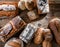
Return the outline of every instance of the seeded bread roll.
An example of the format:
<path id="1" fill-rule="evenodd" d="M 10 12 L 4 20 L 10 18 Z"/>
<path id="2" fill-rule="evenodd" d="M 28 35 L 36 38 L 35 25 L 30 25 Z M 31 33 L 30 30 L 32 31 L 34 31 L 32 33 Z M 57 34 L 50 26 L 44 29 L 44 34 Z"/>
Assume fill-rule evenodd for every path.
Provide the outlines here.
<path id="1" fill-rule="evenodd" d="M 13 38 L 9 40 L 8 41 L 5 45 L 4 47 L 23 47 L 23 43 L 22 40 L 21 40 L 17 38 Z"/>
<path id="2" fill-rule="evenodd" d="M 53 33 L 57 43 L 60 45 L 60 19 L 59 18 L 55 18 L 51 20 L 49 24 L 49 28 L 51 29 Z"/>
<path id="3" fill-rule="evenodd" d="M 18 13 L 18 2 L 12 1 L 0 1 L 0 17 L 4 17 L 2 16 L 9 17 L 13 17 L 17 15 Z"/>
<path id="4" fill-rule="evenodd" d="M 43 40 L 43 32 L 44 28 L 39 28 L 36 32 L 35 34 L 34 41 L 35 44 L 41 44 Z"/>
<path id="5" fill-rule="evenodd" d="M 13 18 L 10 22 L 0 29 L 0 40 L 3 42 L 5 42 L 11 37 L 18 32 L 19 32 L 20 29 L 21 31 L 22 27 L 23 29 L 26 24 L 18 15 L 17 17 Z"/>

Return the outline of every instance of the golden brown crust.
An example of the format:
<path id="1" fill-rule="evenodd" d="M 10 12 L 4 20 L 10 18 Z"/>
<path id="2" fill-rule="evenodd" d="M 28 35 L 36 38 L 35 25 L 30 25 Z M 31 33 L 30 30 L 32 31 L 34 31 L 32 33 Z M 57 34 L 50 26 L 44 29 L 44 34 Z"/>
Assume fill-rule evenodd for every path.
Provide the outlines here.
<path id="1" fill-rule="evenodd" d="M 42 46 L 45 47 L 52 47 L 52 43 L 48 41 L 44 40 Z"/>
<path id="2" fill-rule="evenodd" d="M 11 39 L 6 43 L 4 47 L 11 47 L 9 46 L 14 47 L 23 47 L 23 43 L 22 40 L 21 40 L 17 38 L 13 38 Z"/>
<path id="3" fill-rule="evenodd" d="M 37 44 L 41 44 L 43 40 L 43 32 L 44 28 L 39 28 L 35 34 L 34 43 Z"/>
<path id="4" fill-rule="evenodd" d="M 17 15 L 19 13 L 16 11 L 0 11 L 0 17 L 6 16 L 7 17 L 13 17 Z"/>
<path id="5" fill-rule="evenodd" d="M 7 44 L 13 47 L 22 47 L 18 44 L 20 43 L 10 42 L 12 43 Z"/>
<path id="6" fill-rule="evenodd" d="M 18 15 L 18 2 L 15 2 L 3 1 L 4 2 L 0 1 L 0 5 L 5 5 L 3 4 L 8 5 L 14 5 L 16 8 L 16 10 L 7 11 L 1 10 L 0 11 L 0 17 L 6 16 L 7 17 L 13 17 L 17 15 Z"/>

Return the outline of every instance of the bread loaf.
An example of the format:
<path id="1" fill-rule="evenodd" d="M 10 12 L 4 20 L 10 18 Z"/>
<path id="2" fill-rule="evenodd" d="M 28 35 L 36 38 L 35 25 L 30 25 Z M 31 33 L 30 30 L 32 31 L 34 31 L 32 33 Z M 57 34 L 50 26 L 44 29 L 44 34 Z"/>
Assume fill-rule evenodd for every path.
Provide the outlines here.
<path id="1" fill-rule="evenodd" d="M 19 38 L 25 42 L 26 43 L 30 42 L 33 37 L 35 32 L 36 32 L 37 28 L 33 25 L 29 23 L 24 30 L 20 35 Z"/>
<path id="2" fill-rule="evenodd" d="M 5 42 L 11 37 L 15 34 L 20 30 L 23 28 L 24 28 L 25 24 L 26 25 L 24 21 L 18 16 L 14 18 L 8 23 L 3 27 L 0 29 L 0 40 L 3 42 Z"/>
<path id="3" fill-rule="evenodd" d="M 38 10 L 38 14 L 42 14 L 49 13 L 49 5 L 48 0 L 36 0 Z"/>
<path id="4" fill-rule="evenodd" d="M 18 2 L 12 1 L 13 2 L 9 1 L 0 1 L 0 17 L 4 17 L 2 16 L 9 17 L 13 17 L 17 15 L 18 13 Z"/>
<path id="5" fill-rule="evenodd" d="M 49 28 L 51 29 L 53 33 L 57 43 L 60 45 L 60 19 L 59 18 L 55 18 L 51 20 L 49 24 Z"/>

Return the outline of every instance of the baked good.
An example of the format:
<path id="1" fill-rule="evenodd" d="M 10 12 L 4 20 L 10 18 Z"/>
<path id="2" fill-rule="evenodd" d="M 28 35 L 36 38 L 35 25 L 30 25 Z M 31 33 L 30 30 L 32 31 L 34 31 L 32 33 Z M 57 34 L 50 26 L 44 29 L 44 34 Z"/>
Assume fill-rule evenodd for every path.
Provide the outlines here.
<path id="1" fill-rule="evenodd" d="M 44 28 L 39 28 L 36 32 L 34 38 L 34 43 L 37 44 L 41 44 L 43 40 L 43 36 L 44 30 L 43 32 Z"/>
<path id="2" fill-rule="evenodd" d="M 29 23 L 29 25 L 28 23 L 26 27 L 20 35 L 19 38 L 26 43 L 30 42 L 34 35 L 34 34 L 37 30 L 37 28 L 33 25 Z"/>
<path id="3" fill-rule="evenodd" d="M 39 17 L 37 11 L 38 10 L 33 10 L 28 12 L 27 11 L 27 15 L 28 17 L 31 21 L 37 19 Z"/>
<path id="4" fill-rule="evenodd" d="M 44 33 L 43 37 L 44 35 L 44 40 L 48 41 L 52 41 L 53 37 L 51 32 L 50 29 L 45 29 L 43 35 Z"/>
<path id="5" fill-rule="evenodd" d="M 36 32 L 35 34 L 34 41 L 35 44 L 40 44 L 44 41 L 42 40 L 51 41 L 52 41 L 52 35 L 50 29 L 39 28 Z"/>
<path id="6" fill-rule="evenodd" d="M 9 17 L 13 17 L 17 15 L 18 15 L 18 2 L 12 1 L 13 2 L 9 1 L 0 1 L 0 17 L 4 17 L 2 16 Z"/>
<path id="7" fill-rule="evenodd" d="M 52 35 L 50 29 L 45 29 L 43 35 L 44 33 L 43 37 L 44 35 L 44 40 L 42 44 L 43 47 L 52 47 Z"/>
<path id="8" fill-rule="evenodd" d="M 25 4 L 25 0 L 20 0 L 18 4 L 18 6 L 21 10 L 25 10 L 26 9 Z"/>
<path id="9" fill-rule="evenodd" d="M 17 38 L 13 38 L 9 40 L 8 39 L 8 43 L 7 41 L 4 47 L 23 47 L 23 41 Z"/>
<path id="10" fill-rule="evenodd" d="M 33 0 L 26 0 L 25 3 L 25 5 L 28 10 L 32 10 L 34 8 L 34 4 Z"/>
<path id="11" fill-rule="evenodd" d="M 52 43 L 48 41 L 44 40 L 42 44 L 42 47 L 52 47 Z"/>
<path id="12" fill-rule="evenodd" d="M 55 18 L 51 20 L 49 24 L 49 28 L 52 30 L 52 34 L 53 33 L 57 43 L 60 45 L 60 19 L 59 18 Z"/>
<path id="13" fill-rule="evenodd" d="M 14 18 L 3 27 L 0 29 L 0 40 L 3 42 L 5 42 L 11 37 L 18 32 L 19 32 L 20 29 L 21 31 L 22 27 L 23 29 L 26 24 L 19 16 L 17 16 Z"/>
<path id="14" fill-rule="evenodd" d="M 18 7 L 22 10 L 26 10 L 24 9 L 31 10 L 33 9 L 35 5 L 33 0 L 20 0 L 18 4 Z"/>
<path id="15" fill-rule="evenodd" d="M 42 14 L 49 13 L 49 5 L 48 0 L 36 0 L 38 10 L 38 14 Z"/>

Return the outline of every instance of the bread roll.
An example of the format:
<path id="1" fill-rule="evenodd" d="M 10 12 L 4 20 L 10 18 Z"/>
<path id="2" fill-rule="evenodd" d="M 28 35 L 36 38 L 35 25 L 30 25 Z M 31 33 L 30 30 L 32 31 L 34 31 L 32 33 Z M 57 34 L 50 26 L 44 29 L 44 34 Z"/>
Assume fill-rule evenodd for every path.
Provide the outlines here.
<path id="1" fill-rule="evenodd" d="M 4 47 L 23 47 L 23 43 L 22 40 L 21 40 L 17 38 L 13 38 L 11 39 L 7 42 L 6 43 Z"/>
<path id="2" fill-rule="evenodd" d="M 39 28 L 36 32 L 35 34 L 34 41 L 35 44 L 41 44 L 43 40 L 43 32 L 44 28 Z"/>
<path id="3" fill-rule="evenodd" d="M 18 6 L 21 10 L 25 10 L 26 9 L 25 4 L 25 0 L 20 0 L 18 4 Z"/>

